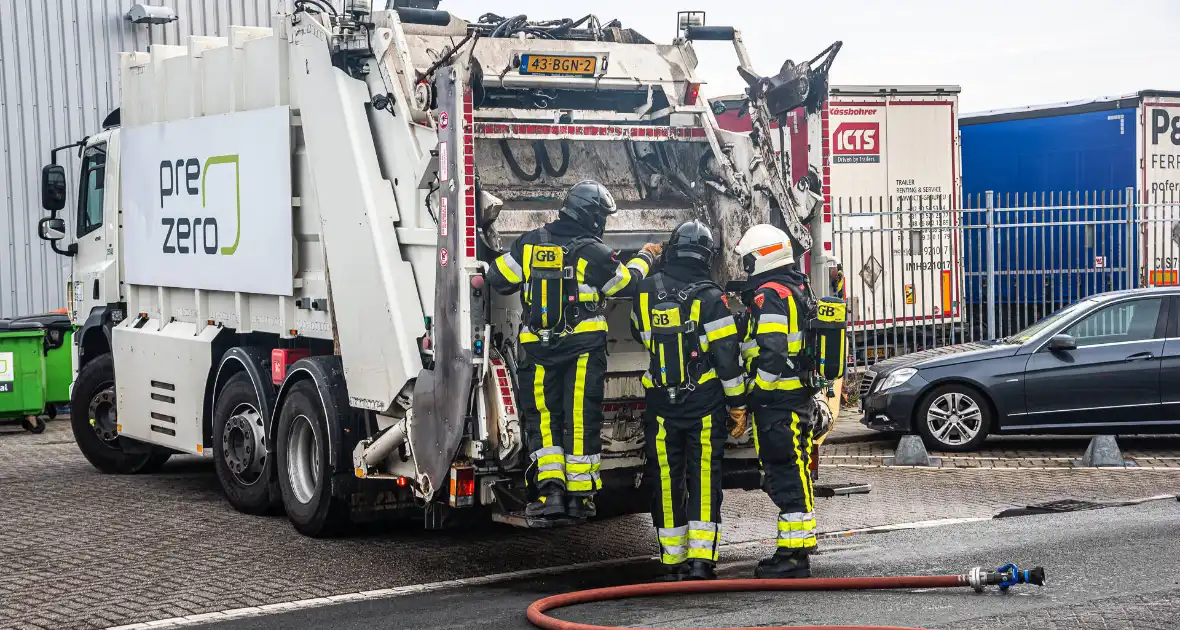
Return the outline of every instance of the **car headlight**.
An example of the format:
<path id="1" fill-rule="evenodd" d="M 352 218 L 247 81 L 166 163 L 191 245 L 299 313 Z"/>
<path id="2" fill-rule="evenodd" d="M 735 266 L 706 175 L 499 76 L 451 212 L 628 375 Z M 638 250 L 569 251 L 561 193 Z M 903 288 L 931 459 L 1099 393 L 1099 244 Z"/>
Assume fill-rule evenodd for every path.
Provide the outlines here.
<path id="1" fill-rule="evenodd" d="M 917 374 L 918 370 L 914 368 L 900 368 L 888 374 L 883 380 L 877 391 L 882 392 L 901 385 Z"/>

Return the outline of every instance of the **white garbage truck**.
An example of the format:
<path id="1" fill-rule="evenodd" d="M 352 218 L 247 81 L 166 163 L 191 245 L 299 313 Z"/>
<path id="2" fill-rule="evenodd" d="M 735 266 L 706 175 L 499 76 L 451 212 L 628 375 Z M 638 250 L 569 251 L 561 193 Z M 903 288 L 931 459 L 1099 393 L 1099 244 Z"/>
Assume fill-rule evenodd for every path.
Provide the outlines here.
<path id="1" fill-rule="evenodd" d="M 42 174 L 43 207 L 50 213 L 38 223 L 39 236 L 71 261 L 67 308 L 78 328 L 71 405 L 74 438 L 85 457 L 103 473 L 147 473 L 176 453 L 209 457 L 232 507 L 251 514 L 283 508 L 297 531 L 325 536 L 347 521 L 415 513 L 436 528 L 458 513 L 488 511 L 498 521 L 526 527 L 560 524 L 523 517 L 530 469 L 516 401 L 515 342 L 520 325 L 520 299 L 491 294 L 484 273 L 512 237 L 552 219 L 568 186 L 594 178 L 611 188 L 620 207 L 604 239 L 623 254 L 666 236 L 684 218 L 704 217 L 730 246 L 747 226 L 770 220 L 787 227 L 801 248 L 809 247 L 818 194 L 809 183 L 784 181 L 769 144 L 718 129 L 695 72 L 694 39 L 732 40 L 766 118 L 803 104 L 818 115 L 826 89 L 827 64 L 788 64 L 772 78 L 752 74 L 735 29 L 704 25 L 703 13 L 681 13 L 675 42 L 659 45 L 618 24 L 591 17 L 543 22 L 489 15 L 470 23 L 419 2 L 378 11 L 358 0 L 339 10 L 319 0 L 297 0 L 292 11 L 274 15 L 273 28 L 232 27 L 227 38 L 190 36 L 186 46 L 159 45 L 121 56 L 121 102 L 95 134 L 57 149 Z M 600 504 L 634 512 L 646 508 L 642 430 L 644 349 L 630 339 L 626 300 L 602 303 L 610 325 Z M 726 449 L 725 487 L 757 488 L 757 461 L 748 435 Z M 61 151 L 77 151 L 82 165 L 71 243 L 66 238 L 67 173 L 58 160 Z M 740 277 L 731 253 L 716 270 L 721 282 Z"/>

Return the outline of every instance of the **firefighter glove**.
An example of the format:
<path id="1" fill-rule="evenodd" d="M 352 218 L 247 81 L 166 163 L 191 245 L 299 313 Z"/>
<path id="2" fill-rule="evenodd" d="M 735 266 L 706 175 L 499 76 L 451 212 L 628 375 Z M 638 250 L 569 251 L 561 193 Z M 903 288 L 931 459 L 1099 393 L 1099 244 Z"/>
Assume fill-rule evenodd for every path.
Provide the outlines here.
<path id="1" fill-rule="evenodd" d="M 747 426 L 747 415 L 745 407 L 729 409 L 729 414 L 732 424 L 730 431 L 730 435 L 736 439 L 745 433 Z"/>

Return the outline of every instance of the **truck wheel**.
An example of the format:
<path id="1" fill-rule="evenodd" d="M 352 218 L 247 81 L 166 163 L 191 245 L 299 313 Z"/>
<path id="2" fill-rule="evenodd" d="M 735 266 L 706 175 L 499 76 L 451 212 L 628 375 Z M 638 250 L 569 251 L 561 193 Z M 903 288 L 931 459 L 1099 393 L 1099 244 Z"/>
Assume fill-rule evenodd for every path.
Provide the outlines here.
<path id="1" fill-rule="evenodd" d="M 341 529 L 347 516 L 346 506 L 332 496 L 326 421 L 315 385 L 310 381 L 301 381 L 294 385 L 283 404 L 277 428 L 277 468 L 283 504 L 289 519 L 297 531 L 309 536 L 320 537 L 333 535 Z"/>
<path id="2" fill-rule="evenodd" d="M 926 396 L 918 407 L 918 412 L 914 419 L 918 432 L 929 449 L 945 451 L 970 451 L 979 446 L 988 435 L 992 422 L 992 412 L 987 400 L 978 390 L 964 385 L 952 384 L 936 388 Z"/>
<path id="3" fill-rule="evenodd" d="M 84 365 L 80 370 L 74 384 L 70 403 L 71 409 L 71 426 L 75 440 L 85 458 L 99 471 L 105 473 L 131 474 L 158 470 L 172 453 L 160 449 L 126 452 L 123 447 L 129 440 L 117 435 L 117 416 L 113 356 L 106 352 Z"/>
<path id="4" fill-rule="evenodd" d="M 217 395 L 213 413 L 213 454 L 216 473 L 229 502 L 238 511 L 249 514 L 264 514 L 274 506 L 270 490 L 270 483 L 273 477 L 274 465 L 270 447 L 265 434 L 267 419 L 263 417 L 256 393 L 248 374 L 240 372 L 229 379 Z"/>

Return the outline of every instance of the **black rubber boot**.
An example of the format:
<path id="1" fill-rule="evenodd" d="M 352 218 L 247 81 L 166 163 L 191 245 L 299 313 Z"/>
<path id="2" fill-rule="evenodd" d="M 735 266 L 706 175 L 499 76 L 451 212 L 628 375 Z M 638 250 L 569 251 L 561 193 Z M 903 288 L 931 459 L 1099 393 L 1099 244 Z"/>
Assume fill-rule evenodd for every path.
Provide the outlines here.
<path id="1" fill-rule="evenodd" d="M 799 551 L 779 549 L 773 556 L 761 560 L 755 570 L 755 577 L 761 579 L 782 579 L 805 578 L 811 577 L 809 560 L 807 554 Z"/>
<path id="2" fill-rule="evenodd" d="M 660 581 L 667 582 L 677 582 L 685 580 L 688 575 L 688 564 L 683 562 L 675 565 L 664 565 L 665 573 L 660 579 Z"/>
<path id="3" fill-rule="evenodd" d="M 714 563 L 703 560 L 688 560 L 687 575 L 683 578 L 686 580 L 715 580 L 717 577 L 714 568 Z"/>
<path id="4" fill-rule="evenodd" d="M 565 504 L 566 514 L 572 518 L 583 519 L 587 519 L 596 516 L 596 506 L 592 496 L 580 495 L 567 495 Z"/>
<path id="5" fill-rule="evenodd" d="M 555 484 L 546 484 L 540 488 L 540 495 L 537 500 L 528 504 L 524 510 L 527 517 L 535 518 L 542 517 L 547 518 L 564 516 L 566 512 L 566 500 L 564 488 Z"/>

